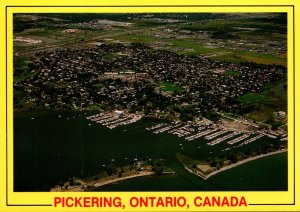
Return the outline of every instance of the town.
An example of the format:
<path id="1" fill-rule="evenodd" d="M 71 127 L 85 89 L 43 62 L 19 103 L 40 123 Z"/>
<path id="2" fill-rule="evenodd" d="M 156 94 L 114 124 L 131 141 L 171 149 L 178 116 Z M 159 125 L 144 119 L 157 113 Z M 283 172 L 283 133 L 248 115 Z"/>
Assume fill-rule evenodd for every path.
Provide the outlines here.
<path id="1" fill-rule="evenodd" d="M 286 68 L 275 65 L 260 65 L 251 63 L 237 64 L 213 61 L 204 57 L 184 56 L 165 50 L 154 50 L 142 44 L 135 43 L 128 45 L 119 44 L 109 45 L 103 44 L 94 48 L 77 50 L 64 50 L 38 53 L 34 61 L 28 64 L 28 68 L 33 77 L 24 81 L 14 83 L 14 88 L 19 90 L 26 91 L 27 95 L 26 103 L 53 109 L 86 109 L 98 107 L 116 109 L 126 109 L 132 112 L 141 112 L 147 115 L 157 116 L 160 114 L 177 117 L 184 121 L 191 120 L 197 117 L 206 115 L 212 111 L 231 112 L 235 113 L 249 109 L 242 106 L 235 98 L 250 92 L 258 93 L 263 91 L 263 85 L 286 78 Z M 173 92 L 163 89 L 159 83 L 168 83 L 179 88 Z M 226 74 L 229 70 L 237 74 L 233 75 Z M 112 59 L 106 59 L 107 55 L 116 57 Z"/>

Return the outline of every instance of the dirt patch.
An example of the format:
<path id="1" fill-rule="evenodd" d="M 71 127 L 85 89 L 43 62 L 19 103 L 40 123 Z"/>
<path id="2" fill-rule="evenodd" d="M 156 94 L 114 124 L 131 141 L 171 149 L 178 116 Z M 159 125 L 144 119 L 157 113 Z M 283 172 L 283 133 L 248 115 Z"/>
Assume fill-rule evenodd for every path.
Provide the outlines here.
<path id="1" fill-rule="evenodd" d="M 62 33 L 67 33 L 71 34 L 74 33 L 78 33 L 82 31 L 78 29 L 67 29 L 62 31 L 64 32 Z"/>
<path id="2" fill-rule="evenodd" d="M 197 164 L 197 168 L 203 172 L 205 173 L 210 172 L 212 171 L 211 166 L 207 164 L 199 164 L 198 166 Z"/>
<path id="3" fill-rule="evenodd" d="M 43 42 L 40 40 L 30 38 L 20 37 L 15 37 L 14 40 L 14 42 L 24 42 L 30 44 L 37 44 Z"/>
<path id="4" fill-rule="evenodd" d="M 226 120 L 222 120 L 221 122 L 224 127 L 238 130 L 253 130 L 254 128 L 254 127 L 250 125 L 250 122 L 248 126 L 243 120 L 243 122 L 236 120 L 237 121 Z"/>
<path id="5" fill-rule="evenodd" d="M 211 71 L 214 73 L 219 74 L 221 74 L 225 72 L 225 70 L 223 69 L 215 69 Z"/>

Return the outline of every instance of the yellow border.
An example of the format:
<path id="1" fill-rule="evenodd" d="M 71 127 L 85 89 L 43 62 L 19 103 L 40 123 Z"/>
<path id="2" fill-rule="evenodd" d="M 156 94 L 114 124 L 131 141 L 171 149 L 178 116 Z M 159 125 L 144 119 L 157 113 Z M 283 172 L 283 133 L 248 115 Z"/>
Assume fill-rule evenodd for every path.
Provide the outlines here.
<path id="1" fill-rule="evenodd" d="M 191 204 L 194 196 L 203 195 L 214 196 L 212 195 L 228 196 L 232 195 L 239 196 L 246 196 L 247 202 L 252 204 L 269 203 L 275 204 L 282 203 L 294 203 L 294 157 L 292 153 L 296 151 L 296 156 L 295 160 L 299 162 L 299 148 L 294 149 L 294 113 L 295 115 L 293 100 L 294 93 L 293 86 L 294 73 L 293 66 L 294 62 L 293 36 L 293 7 L 289 6 L 274 7 L 270 6 L 256 7 L 214 7 L 150 7 L 146 7 L 149 5 L 166 5 L 161 2 L 156 1 L 141 3 L 139 5 L 148 5 L 144 7 L 85 7 L 83 6 L 101 5 L 96 1 L 90 1 L 83 5 L 82 1 L 64 2 L 56 0 L 48 0 L 38 4 L 33 1 L 13 1 L 5 3 L 1 2 L 0 14 L 1 20 L 1 46 L 5 47 L 5 10 L 7 5 L 12 6 L 28 5 L 53 6 L 70 6 L 75 5 L 84 7 L 7 7 L 7 56 L 4 47 L 0 55 L 1 62 L 0 93 L 1 122 L 0 133 L 0 139 L 1 143 L 0 152 L 1 158 L 0 163 L 2 170 L 6 170 L 6 157 L 6 126 L 8 130 L 7 138 L 8 144 L 8 190 L 9 204 L 52 204 L 54 196 L 109 196 L 121 196 L 124 203 L 128 202 L 129 198 L 136 195 L 149 196 L 185 196 L 190 204 L 190 211 L 202 210 L 227 211 L 265 211 L 293 211 L 300 210 L 299 203 L 296 198 L 295 205 L 279 205 L 249 206 L 245 208 L 236 207 L 212 208 L 207 207 L 203 208 L 197 208 Z M 288 161 L 289 165 L 288 188 L 288 192 L 171 192 L 141 192 L 137 194 L 132 192 L 107 192 L 79 193 L 17 192 L 13 192 L 13 121 L 12 88 L 13 84 L 12 65 L 12 50 L 13 46 L 12 23 L 12 17 L 13 13 L 53 13 L 112 13 L 163 12 L 288 12 L 288 118 Z M 36 207 L 6 206 L 6 173 L 2 171 L 0 173 L 1 184 L 0 189 L 0 210 L 10 211 L 35 211 L 70 210 L 70 208 Z M 126 208 L 122 211 L 151 211 L 155 210 L 166 211 L 186 211 L 188 208 L 131 208 L 126 203 Z M 251 4 L 272 5 L 270 4 L 293 5 L 296 9 L 296 2 L 288 1 L 268 1 L 262 0 L 258 2 L 242 1 L 246 5 Z M 101 3 L 102 6 L 125 5 L 137 5 L 135 2 L 123 1 L 110 1 L 105 3 Z M 123 209 L 109 208 L 71 208 L 72 211 L 88 210 L 93 211 L 117 211 Z M 5 97 L 6 73 L 5 54 L 7 58 L 7 127 L 6 124 Z M 167 2 L 170 5 L 183 5 L 182 1 Z M 184 5 L 195 5 L 199 2 L 191 1 L 186 1 Z M 299 19 L 295 14 L 295 33 L 299 22 Z M 296 168 L 296 182 L 299 181 L 299 170 Z M 210 5 L 211 2 L 203 0 L 202 4 Z M 295 91 L 300 90 L 296 83 Z M 235 2 L 231 1 L 232 4 L 240 4 L 240 2 Z M 296 45 L 299 40 L 295 35 Z M 297 45 L 294 49 L 297 56 Z M 299 192 L 299 185 L 295 190 Z M 217 3 L 226 4 L 223 1 Z"/>

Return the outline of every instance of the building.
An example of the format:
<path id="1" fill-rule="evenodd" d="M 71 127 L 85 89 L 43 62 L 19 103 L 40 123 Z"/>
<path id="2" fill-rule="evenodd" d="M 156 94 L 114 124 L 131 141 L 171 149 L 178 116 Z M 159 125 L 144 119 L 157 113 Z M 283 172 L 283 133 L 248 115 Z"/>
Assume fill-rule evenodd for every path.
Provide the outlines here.
<path id="1" fill-rule="evenodd" d="M 124 114 L 124 112 L 120 110 L 116 110 L 114 111 L 115 115 L 115 116 L 120 117 L 122 117 Z"/>

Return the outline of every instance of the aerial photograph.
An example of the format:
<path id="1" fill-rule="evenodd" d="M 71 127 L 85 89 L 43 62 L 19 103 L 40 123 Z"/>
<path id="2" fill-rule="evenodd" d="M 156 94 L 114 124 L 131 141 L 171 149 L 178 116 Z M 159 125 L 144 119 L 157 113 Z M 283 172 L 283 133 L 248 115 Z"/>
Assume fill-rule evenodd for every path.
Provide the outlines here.
<path id="1" fill-rule="evenodd" d="M 13 84 L 13 152 L 13 183 L 15 192 L 76 192 L 127 191 L 288 191 L 287 90 L 287 13 L 14 13 L 13 18 Z"/>

